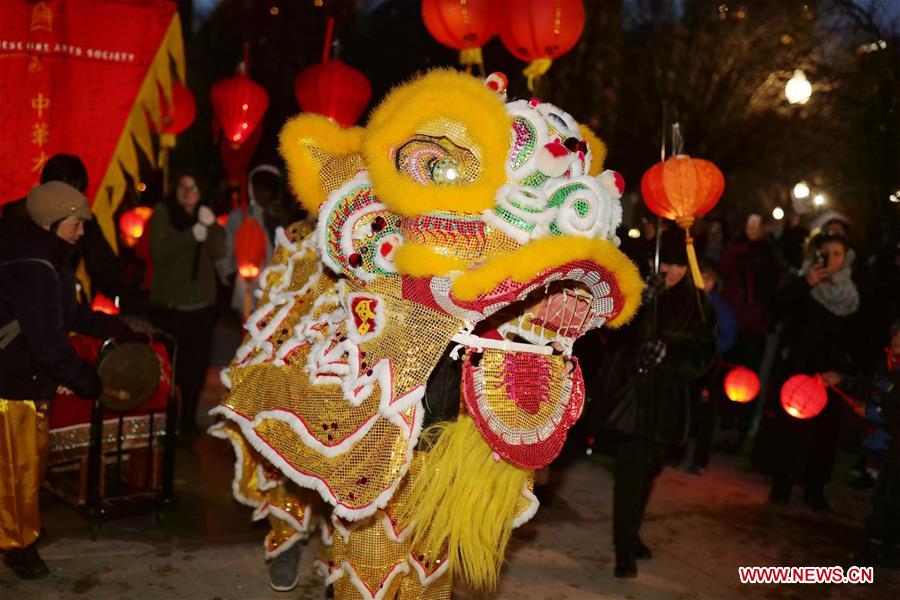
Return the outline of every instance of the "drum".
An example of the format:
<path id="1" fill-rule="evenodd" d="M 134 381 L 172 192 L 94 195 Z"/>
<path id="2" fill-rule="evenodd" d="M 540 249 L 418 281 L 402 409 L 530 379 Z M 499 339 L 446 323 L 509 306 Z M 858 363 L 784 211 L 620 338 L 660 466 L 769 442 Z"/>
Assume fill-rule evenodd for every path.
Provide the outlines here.
<path id="1" fill-rule="evenodd" d="M 100 349 L 97 362 L 97 370 L 103 385 L 103 390 L 98 400 L 107 411 L 122 413 L 134 410 L 149 400 L 154 394 L 160 384 L 161 376 L 161 367 L 158 355 L 148 344 L 134 341 L 126 342 L 118 342 L 109 339 Z"/>

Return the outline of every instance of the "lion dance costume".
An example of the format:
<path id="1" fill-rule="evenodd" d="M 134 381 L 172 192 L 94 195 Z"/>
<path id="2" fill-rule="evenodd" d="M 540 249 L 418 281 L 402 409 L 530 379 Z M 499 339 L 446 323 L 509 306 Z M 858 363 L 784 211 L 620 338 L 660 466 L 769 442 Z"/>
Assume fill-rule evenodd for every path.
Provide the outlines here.
<path id="1" fill-rule="evenodd" d="M 246 321 L 244 342 L 223 377 L 231 393 L 212 411 L 223 418 L 210 432 L 231 441 L 237 451 L 234 496 L 273 524 L 264 546 L 271 557 L 309 534 L 316 501 L 331 514 L 322 519 L 323 551 L 316 563 L 339 598 L 449 598 L 454 577 L 478 589 L 495 589 L 510 532 L 537 512 L 532 474 L 556 458 L 584 403 L 584 384 L 571 346 L 587 329 L 624 324 L 637 310 L 642 286 L 636 267 L 618 250 L 615 231 L 621 220 L 621 179 L 613 171 L 601 171 L 606 147 L 564 111 L 538 100 L 505 102 L 493 75 L 486 83 L 457 72 L 438 69 L 393 90 L 372 114 L 366 128 L 343 129 L 322 116 L 303 114 L 288 121 L 279 138 L 296 195 L 316 219 L 315 225 L 296 224 L 281 232 L 273 260 L 261 276 L 260 306 Z M 431 377 L 438 363 L 458 365 L 455 387 Z M 436 387 L 462 392 L 436 408 Z"/>

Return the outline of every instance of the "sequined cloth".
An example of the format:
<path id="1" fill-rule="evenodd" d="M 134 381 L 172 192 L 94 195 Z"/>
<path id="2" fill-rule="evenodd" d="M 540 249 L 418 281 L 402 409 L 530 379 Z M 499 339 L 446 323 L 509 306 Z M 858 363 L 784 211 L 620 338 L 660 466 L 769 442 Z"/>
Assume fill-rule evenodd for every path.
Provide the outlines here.
<path id="1" fill-rule="evenodd" d="M 40 535 L 39 491 L 47 465 L 48 449 L 48 422 L 45 410 L 30 401 L 0 399 L 0 549 L 23 548 L 33 544 Z"/>

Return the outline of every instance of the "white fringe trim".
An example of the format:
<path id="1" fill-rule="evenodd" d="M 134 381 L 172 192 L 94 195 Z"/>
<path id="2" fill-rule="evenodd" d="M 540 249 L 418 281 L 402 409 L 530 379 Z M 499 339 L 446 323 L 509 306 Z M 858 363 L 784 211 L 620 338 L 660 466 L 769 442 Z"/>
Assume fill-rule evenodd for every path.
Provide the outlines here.
<path id="1" fill-rule="evenodd" d="M 231 444 L 236 456 L 234 468 L 234 476 L 231 483 L 233 497 L 241 504 L 255 508 L 261 507 L 262 503 L 245 497 L 240 493 L 240 483 L 243 477 L 243 451 L 238 442 L 230 435 L 223 430 L 225 425 L 223 421 L 210 426 L 207 430 L 207 434 L 220 439 L 227 440 Z"/>
<path id="2" fill-rule="evenodd" d="M 513 528 L 518 528 L 531 520 L 536 513 L 540 505 L 540 502 L 526 484 L 522 491 L 522 496 L 523 496 L 530 501 L 530 506 L 513 520 L 512 525 Z"/>
<path id="3" fill-rule="evenodd" d="M 426 572 L 424 567 L 419 562 L 412 552 L 410 553 L 407 560 L 409 564 L 411 564 L 418 576 L 419 582 L 423 587 L 427 587 L 434 583 L 439 578 L 446 573 L 450 566 L 449 558 L 442 559 L 442 564 L 432 573 L 430 575 Z"/>

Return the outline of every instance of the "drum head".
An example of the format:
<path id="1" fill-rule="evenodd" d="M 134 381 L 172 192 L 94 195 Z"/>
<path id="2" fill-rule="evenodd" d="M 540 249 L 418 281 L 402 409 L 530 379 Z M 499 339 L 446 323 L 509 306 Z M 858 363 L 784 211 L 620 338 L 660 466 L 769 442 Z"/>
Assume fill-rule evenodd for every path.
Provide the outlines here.
<path id="1" fill-rule="evenodd" d="M 100 403 L 108 410 L 115 412 L 127 412 L 135 409 L 149 400 L 160 384 L 161 368 L 159 358 L 148 345 L 137 342 L 126 342 L 109 347 L 102 352 L 97 369 L 103 385 L 103 391 L 99 398 Z"/>

